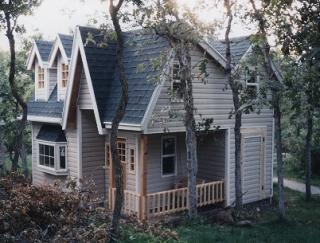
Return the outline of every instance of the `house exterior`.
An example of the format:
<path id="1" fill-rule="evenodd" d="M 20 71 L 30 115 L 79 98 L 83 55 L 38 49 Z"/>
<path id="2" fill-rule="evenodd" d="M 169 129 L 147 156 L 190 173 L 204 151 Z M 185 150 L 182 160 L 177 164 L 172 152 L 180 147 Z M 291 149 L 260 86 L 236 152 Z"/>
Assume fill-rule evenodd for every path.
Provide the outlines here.
<path id="1" fill-rule="evenodd" d="M 116 43 L 110 41 L 106 42 L 99 30 L 86 27 L 77 27 L 74 36 L 58 35 L 54 42 L 35 41 L 27 64 L 29 69 L 35 71 L 35 91 L 29 102 L 28 120 L 32 122 L 32 138 L 33 182 L 36 186 L 51 183 L 55 180 L 63 180 L 68 176 L 78 179 L 85 178 L 94 180 L 99 194 L 108 207 L 113 208 L 115 191 L 114 170 L 111 161 L 109 138 L 110 124 L 122 91 L 115 62 L 115 54 Z M 173 113 L 183 112 L 183 103 L 178 99 L 173 99 L 168 93 L 178 85 L 180 80 L 168 77 L 174 75 L 176 63 L 174 55 L 167 42 L 162 38 L 136 32 L 125 33 L 124 63 L 129 85 L 129 103 L 124 117 L 119 127 L 118 148 L 124 172 L 125 201 L 123 209 L 127 214 L 135 214 L 141 219 L 168 213 L 182 211 L 187 207 L 185 130 L 182 116 L 172 116 Z M 224 55 L 225 44 L 219 41 L 208 39 L 201 42 L 192 52 L 192 63 L 195 67 L 206 51 L 208 60 L 207 68 L 208 76 L 205 83 L 197 79 L 193 81 L 194 103 L 197 110 L 196 119 L 213 118 L 215 127 L 209 133 L 198 141 L 198 173 L 197 177 L 198 205 L 200 207 L 222 202 L 226 206 L 232 206 L 235 200 L 234 173 L 234 120 L 228 118 L 233 105 L 231 90 L 226 88 L 227 80 L 224 69 L 226 61 Z M 243 171 L 243 187 L 245 204 L 272 197 L 273 117 L 273 111 L 265 107 L 258 113 L 244 114 L 242 127 Z M 233 38 L 231 49 L 235 68 L 252 52 L 251 44 L 247 37 Z M 153 61 L 162 56 L 165 61 L 161 68 L 156 68 Z M 248 82 L 244 85 L 257 87 L 259 79 L 255 78 L 256 82 Z M 275 76 L 280 78 L 280 74 L 274 68 Z"/>

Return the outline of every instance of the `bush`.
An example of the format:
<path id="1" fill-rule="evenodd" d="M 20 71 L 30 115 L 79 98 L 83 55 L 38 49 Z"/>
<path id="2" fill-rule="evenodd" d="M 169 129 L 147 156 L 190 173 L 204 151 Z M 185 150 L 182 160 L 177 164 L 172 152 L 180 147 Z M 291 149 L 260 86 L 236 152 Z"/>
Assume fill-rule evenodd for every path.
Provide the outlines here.
<path id="1" fill-rule="evenodd" d="M 75 182 L 69 179 L 65 185 L 61 185 L 57 183 L 53 186 L 35 187 L 25 180 L 23 176 L 17 175 L 13 175 L 0 180 L 0 189 L 5 198 L 0 201 L 0 242 L 73 242 L 71 241 L 80 242 L 103 242 L 107 240 L 107 231 L 110 214 L 105 209 L 98 206 L 99 201 L 96 193 L 92 181 L 82 181 L 80 186 L 78 187 Z"/>

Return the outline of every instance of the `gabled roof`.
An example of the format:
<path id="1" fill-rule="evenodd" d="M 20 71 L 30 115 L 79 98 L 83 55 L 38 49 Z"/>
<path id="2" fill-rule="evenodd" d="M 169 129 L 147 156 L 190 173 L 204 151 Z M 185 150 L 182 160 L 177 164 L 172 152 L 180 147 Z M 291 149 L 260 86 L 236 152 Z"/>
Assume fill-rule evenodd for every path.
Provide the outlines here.
<path id="1" fill-rule="evenodd" d="M 41 57 L 42 61 L 47 62 L 48 62 L 49 57 L 53 44 L 53 42 L 47 41 L 38 40 L 36 41 L 35 42 L 37 47 L 39 51 L 39 53 Z"/>
<path id="2" fill-rule="evenodd" d="M 27 63 L 27 69 L 30 70 L 31 70 L 34 64 L 35 60 L 35 58 L 37 58 L 40 65 L 41 66 L 43 67 L 45 63 L 47 63 L 49 60 L 50 53 L 54 42 L 37 40 L 35 41 L 34 41 L 32 49 L 30 53 L 26 65 Z"/>
<path id="3" fill-rule="evenodd" d="M 48 101 L 35 101 L 34 93 L 29 99 L 28 104 L 28 120 L 34 120 L 38 117 L 39 118 L 41 117 L 54 118 L 57 120 L 61 120 L 63 108 L 63 102 L 61 101 L 57 101 L 57 85 L 56 85 L 49 97 Z"/>
<path id="4" fill-rule="evenodd" d="M 124 33 L 125 44 L 124 53 L 124 63 L 126 75 L 128 82 L 129 100 L 125 115 L 121 123 L 136 124 L 140 124 L 144 116 L 154 90 L 157 84 L 148 79 L 150 77 L 157 77 L 163 69 L 156 70 L 152 68 L 150 60 L 155 59 L 170 47 L 164 39 L 153 35 L 140 33 L 136 31 Z M 118 71 L 115 64 L 116 60 L 116 42 L 108 42 L 107 47 L 103 48 L 99 47 L 95 43 L 101 43 L 103 40 L 99 30 L 85 27 L 79 27 L 83 42 L 94 90 L 99 111 L 102 123 L 110 123 L 113 117 L 121 95 L 121 85 L 119 79 Z M 94 36 L 94 43 L 90 42 L 86 43 L 88 32 Z M 144 67 L 138 70 L 139 65 Z"/>
<path id="5" fill-rule="evenodd" d="M 52 68 L 54 64 L 57 57 L 57 54 L 60 53 L 65 63 L 69 63 L 69 61 L 71 57 L 72 48 L 73 44 L 73 36 L 70 35 L 58 34 L 50 51 L 49 58 L 49 67 Z"/>
<path id="6" fill-rule="evenodd" d="M 71 35 L 58 34 L 59 37 L 62 43 L 64 49 L 68 58 L 71 58 L 72 49 L 73 41 L 73 36 Z"/>
<path id="7" fill-rule="evenodd" d="M 230 49 L 232 61 L 232 66 L 237 66 L 242 58 L 246 53 L 250 47 L 251 45 L 250 36 L 244 36 L 240 37 L 230 38 Z M 224 40 L 216 40 L 212 38 L 208 38 L 207 41 L 210 45 L 214 48 L 225 58 L 226 58 L 226 44 Z"/>

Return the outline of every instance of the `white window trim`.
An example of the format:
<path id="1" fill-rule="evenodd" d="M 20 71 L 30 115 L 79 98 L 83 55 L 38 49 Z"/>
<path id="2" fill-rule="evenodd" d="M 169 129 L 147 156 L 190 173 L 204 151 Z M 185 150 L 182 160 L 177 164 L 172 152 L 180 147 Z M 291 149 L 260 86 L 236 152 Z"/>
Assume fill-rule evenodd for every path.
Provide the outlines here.
<path id="1" fill-rule="evenodd" d="M 177 137 L 175 136 L 162 136 L 161 139 L 161 168 L 160 166 L 161 173 L 161 177 L 165 178 L 166 177 L 178 176 L 177 175 Z M 175 157 L 174 166 L 174 173 L 170 174 L 163 174 L 163 158 L 167 157 L 171 157 L 173 156 Z M 175 154 L 165 155 L 163 155 L 163 141 L 166 139 L 171 139 L 169 138 L 173 138 L 175 142 Z"/>
<path id="2" fill-rule="evenodd" d="M 248 72 L 246 72 L 245 77 L 245 83 L 246 87 L 250 86 L 253 87 L 257 87 L 257 92 L 259 88 L 260 78 L 261 76 L 258 74 L 255 75 L 255 83 L 252 83 L 248 82 L 250 78 L 250 75 L 249 77 Z"/>
<path id="3" fill-rule="evenodd" d="M 37 147 L 38 151 L 37 158 L 37 165 L 40 169 L 43 172 L 55 175 L 67 175 L 68 171 L 68 159 L 67 146 L 67 142 L 52 142 L 41 140 L 37 140 Z M 39 147 L 40 145 L 44 145 L 53 146 L 54 148 L 54 168 L 48 167 L 49 166 L 40 165 L 40 154 Z M 60 166 L 60 147 L 65 147 L 65 159 L 66 167 L 65 169 L 61 169 L 59 168 Z"/>
<path id="4" fill-rule="evenodd" d="M 170 86 L 172 91 L 173 91 L 173 87 L 174 83 L 178 83 L 181 84 L 181 80 L 179 79 L 174 79 L 174 72 L 173 74 L 174 69 L 174 65 L 179 65 L 179 70 L 180 68 L 180 64 L 176 61 L 174 61 L 172 65 L 172 67 L 171 74 L 172 78 L 170 82 Z M 179 98 L 175 96 L 176 97 L 170 97 L 171 101 L 174 102 L 179 103 L 183 102 L 183 98 Z"/>
<path id="5" fill-rule="evenodd" d="M 129 146 L 128 149 L 128 172 L 132 174 L 135 174 L 136 173 L 137 157 L 137 152 L 135 146 Z M 131 170 L 131 150 L 134 150 L 134 170 Z"/>

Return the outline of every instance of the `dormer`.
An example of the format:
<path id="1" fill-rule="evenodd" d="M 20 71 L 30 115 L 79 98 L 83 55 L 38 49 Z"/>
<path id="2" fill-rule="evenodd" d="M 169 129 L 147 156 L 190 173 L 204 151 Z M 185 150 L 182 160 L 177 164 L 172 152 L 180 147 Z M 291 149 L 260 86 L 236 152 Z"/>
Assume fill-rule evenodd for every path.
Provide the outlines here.
<path id="1" fill-rule="evenodd" d="M 58 101 L 63 101 L 65 98 L 67 86 L 69 75 L 69 67 L 72 49 L 73 40 L 73 36 L 58 34 L 58 35 L 54 42 L 52 50 L 50 54 L 49 61 L 49 68 L 55 71 L 55 82 L 57 85 L 57 97 Z"/>
<path id="2" fill-rule="evenodd" d="M 35 100 L 47 101 L 51 92 L 53 88 L 50 84 L 51 75 L 50 77 L 50 71 L 48 68 L 49 64 L 48 62 L 53 43 L 52 42 L 36 40 L 33 44 L 33 46 L 27 62 L 27 70 L 34 70 L 35 88 Z"/>

